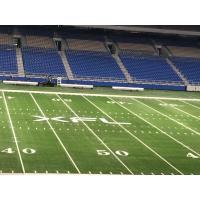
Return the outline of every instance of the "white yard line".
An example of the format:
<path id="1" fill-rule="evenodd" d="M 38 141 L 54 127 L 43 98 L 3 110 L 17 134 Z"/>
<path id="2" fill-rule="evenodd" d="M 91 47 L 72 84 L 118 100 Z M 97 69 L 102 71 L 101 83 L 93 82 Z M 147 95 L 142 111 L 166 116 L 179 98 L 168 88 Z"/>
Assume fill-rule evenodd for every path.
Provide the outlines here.
<path id="1" fill-rule="evenodd" d="M 118 105 L 126 110 L 135 116 L 148 124 L 159 131 L 173 140 L 177 143 L 179 144 L 190 151 L 198 155 L 199 157 L 200 155 L 200 153 L 197 152 L 191 148 L 175 138 L 168 134 L 164 131 L 150 122 L 145 119 L 134 112 L 126 107 L 120 104 L 114 100 L 112 98 L 112 101 L 115 101 Z"/>
<path id="2" fill-rule="evenodd" d="M 142 144 L 143 145 L 154 154 L 167 164 L 171 167 L 178 172 L 178 173 L 183 175 L 183 173 L 178 169 L 174 166 L 168 161 L 164 158 L 158 153 L 149 146 L 146 144 L 140 139 L 132 133 L 122 125 L 120 124 L 117 125 L 119 126 L 132 137 Z M 114 119 L 100 108 L 95 104 L 88 99 L 88 98 L 83 96 L 84 99 L 85 97 L 85 101 L 86 100 L 92 105 L 95 107 L 109 118 L 114 122 L 117 123 Z M 111 98 L 108 99 L 112 100 Z"/>
<path id="3" fill-rule="evenodd" d="M 117 156 L 115 154 L 105 143 L 86 123 L 82 120 L 81 119 L 78 115 L 64 100 L 57 94 L 57 96 L 70 111 L 78 118 L 79 118 L 79 119 L 88 130 L 95 136 L 102 145 L 106 147 L 108 151 L 110 151 L 111 154 L 115 157 L 117 161 L 125 167 L 130 174 L 134 174 L 133 173 L 121 159 Z"/>
<path id="4" fill-rule="evenodd" d="M 191 106 L 200 110 L 200 107 L 197 106 L 190 103 L 186 102 L 182 100 L 179 100 L 182 102 L 186 104 Z"/>
<path id="5" fill-rule="evenodd" d="M 144 103 L 136 99 L 134 99 L 134 100 L 143 105 L 144 105 L 149 108 L 153 110 L 163 116 L 164 116 L 174 122 L 175 122 L 180 125 L 189 130 L 198 135 L 200 135 L 200 133 L 197 131 L 196 131 L 189 127 L 180 122 L 179 122 L 176 120 L 163 113 L 159 111 Z"/>
<path id="6" fill-rule="evenodd" d="M 25 173 L 25 169 L 22 158 L 19 148 L 17 140 L 15 131 L 11 118 L 7 103 L 4 92 L 2 92 L 5 105 L 7 113 L 9 120 L 13 135 L 17 150 L 18 154 L 22 169 L 23 173 Z"/>
<path id="7" fill-rule="evenodd" d="M 53 94 L 66 95 L 83 96 L 89 96 L 106 97 L 112 97 L 127 98 L 150 99 L 155 99 L 172 100 L 177 100 L 192 101 L 196 101 L 200 102 L 200 99 L 190 98 L 182 98 L 164 97 L 152 97 L 140 96 L 122 95 L 115 95 L 103 94 L 81 93 L 59 92 L 40 91 L 24 90 L 14 90 L 4 89 L 0 89 L 0 91 L 6 92 L 21 93 L 44 94 Z"/>
<path id="8" fill-rule="evenodd" d="M 181 109 L 174 106 L 174 107 L 171 108 L 179 111 L 194 118 L 198 120 L 200 120 L 200 118 L 189 113 Z M 167 103 L 165 102 L 160 100 L 156 100 L 162 103 Z"/>
<path id="9" fill-rule="evenodd" d="M 49 121 L 50 120 L 46 120 L 46 121 L 51 129 L 55 136 L 59 142 L 61 146 L 64 150 L 69 159 L 79 174 L 81 173 L 79 169 L 74 161 L 66 148 L 59 137 Z M 34 97 L 31 93 L 29 93 L 36 105 L 43 116 L 46 117 L 44 113 Z"/>

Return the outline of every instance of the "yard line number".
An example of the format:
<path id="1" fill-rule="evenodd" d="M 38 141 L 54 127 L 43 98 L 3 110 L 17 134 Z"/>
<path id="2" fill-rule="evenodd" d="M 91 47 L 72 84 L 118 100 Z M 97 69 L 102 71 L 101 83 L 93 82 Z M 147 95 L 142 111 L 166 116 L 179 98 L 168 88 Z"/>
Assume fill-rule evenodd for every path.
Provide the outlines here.
<path id="1" fill-rule="evenodd" d="M 25 154 L 32 154 L 36 153 L 36 150 L 31 148 L 26 148 L 22 149 L 22 152 Z M 16 152 L 11 148 L 7 148 L 1 151 L 3 153 L 12 154 Z"/>
<path id="2" fill-rule="evenodd" d="M 109 151 L 105 150 L 96 150 L 98 155 L 105 156 L 107 156 L 111 154 Z M 119 150 L 115 151 L 115 154 L 121 156 L 127 156 L 130 154 L 127 152 L 122 150 Z"/>

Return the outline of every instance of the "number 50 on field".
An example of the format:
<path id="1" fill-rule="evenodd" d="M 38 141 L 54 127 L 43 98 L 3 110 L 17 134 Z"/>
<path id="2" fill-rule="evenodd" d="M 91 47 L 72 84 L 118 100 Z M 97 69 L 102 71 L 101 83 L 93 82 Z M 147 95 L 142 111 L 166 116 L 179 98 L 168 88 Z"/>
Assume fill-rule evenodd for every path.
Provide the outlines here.
<path id="1" fill-rule="evenodd" d="M 97 154 L 103 156 L 107 156 L 111 154 L 109 151 L 105 150 L 97 150 Z M 119 150 L 115 151 L 115 154 L 121 156 L 128 156 L 129 155 L 128 152 L 122 150 Z"/>

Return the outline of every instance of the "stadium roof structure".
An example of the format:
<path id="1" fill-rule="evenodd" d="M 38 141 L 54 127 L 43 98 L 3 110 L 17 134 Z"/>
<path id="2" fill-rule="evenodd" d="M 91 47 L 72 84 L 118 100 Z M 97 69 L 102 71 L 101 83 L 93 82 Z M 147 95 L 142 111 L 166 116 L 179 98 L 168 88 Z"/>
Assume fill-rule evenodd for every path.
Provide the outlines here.
<path id="1" fill-rule="evenodd" d="M 200 26 L 186 25 L 182 26 L 174 25 L 167 25 L 169 26 L 161 25 L 150 26 L 148 25 L 138 26 L 130 25 L 132 26 L 120 25 L 92 25 L 88 26 L 86 25 L 78 26 L 78 27 L 87 28 L 101 29 L 112 30 L 124 31 L 131 32 L 155 33 L 166 34 L 179 35 L 196 36 L 200 36 Z"/>

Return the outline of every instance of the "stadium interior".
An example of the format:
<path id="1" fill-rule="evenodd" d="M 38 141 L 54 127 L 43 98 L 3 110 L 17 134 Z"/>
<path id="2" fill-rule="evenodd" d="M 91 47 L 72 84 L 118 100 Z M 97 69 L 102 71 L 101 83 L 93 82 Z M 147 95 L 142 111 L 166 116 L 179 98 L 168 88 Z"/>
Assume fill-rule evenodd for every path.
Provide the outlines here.
<path id="1" fill-rule="evenodd" d="M 199 124 L 200 116 L 200 46 L 199 38 L 200 32 L 188 30 L 163 29 L 137 26 L 15 26 L 0 26 L 0 78 L 1 82 L 0 87 L 0 174 L 30 173 L 39 174 L 71 174 L 144 175 L 200 175 L 200 147 L 199 142 L 200 128 Z"/>
<path id="2" fill-rule="evenodd" d="M 53 84 L 57 84 L 57 78 L 62 77 L 62 83 L 77 83 L 92 84 L 95 86 L 124 86 L 131 87 L 136 86 L 151 89 L 182 90 L 186 90 L 188 85 L 198 86 L 200 82 L 200 43 L 198 35 L 187 35 L 181 28 L 176 32 L 165 34 L 161 33 L 164 27 L 155 27 L 159 30 L 157 33 L 151 32 L 152 28 L 150 25 L 145 28 L 150 32 L 145 32 L 143 27 L 139 26 L 135 27 L 130 26 L 128 27 L 124 26 L 124 30 L 119 26 L 95 27 L 91 26 L 0 26 L 0 80 L 29 81 L 35 81 L 42 83 L 49 81 Z M 169 33 L 169 27 L 165 27 Z M 182 30 L 184 35 L 179 34 Z M 190 33 L 190 29 L 185 32 Z"/>

